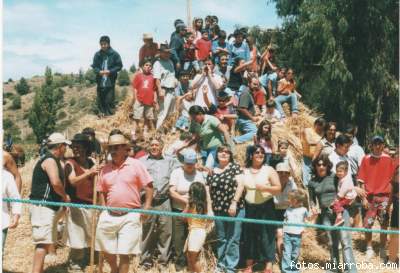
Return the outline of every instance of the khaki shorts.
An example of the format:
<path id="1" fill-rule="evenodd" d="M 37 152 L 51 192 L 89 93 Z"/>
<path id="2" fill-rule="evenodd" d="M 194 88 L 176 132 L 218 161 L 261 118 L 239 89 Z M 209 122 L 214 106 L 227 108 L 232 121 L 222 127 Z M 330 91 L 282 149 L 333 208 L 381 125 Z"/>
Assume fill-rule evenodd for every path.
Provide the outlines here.
<path id="1" fill-rule="evenodd" d="M 185 244 L 184 251 L 196 252 L 200 252 L 205 242 L 207 234 L 207 232 L 205 228 L 192 228 L 189 232 L 187 239 Z"/>
<path id="2" fill-rule="evenodd" d="M 61 216 L 63 211 L 61 208 L 57 211 L 44 206 L 39 206 L 33 205 L 29 207 L 31 224 L 32 226 L 32 237 L 34 245 L 41 244 L 52 244 L 56 243 L 57 239 L 57 223 Z"/>
<path id="3" fill-rule="evenodd" d="M 111 216 L 107 211 L 103 211 L 100 215 L 97 225 L 96 236 L 96 244 L 95 249 L 99 251 L 103 251 L 110 254 L 123 254 L 121 255 L 137 254 L 141 254 L 140 248 L 142 233 L 142 228 L 140 218 L 140 214 L 136 213 L 131 213 L 121 216 Z"/>
<path id="4" fill-rule="evenodd" d="M 82 208 L 76 208 L 70 207 L 68 212 L 66 216 L 66 225 L 67 239 L 66 244 L 71 248 L 77 249 L 81 249 L 90 247 L 91 237 L 92 217 L 95 212 L 96 211 L 88 209 Z"/>
<path id="5" fill-rule="evenodd" d="M 142 119 L 144 113 L 144 118 L 150 120 L 154 120 L 154 107 L 152 106 L 145 105 L 141 103 L 137 100 L 135 100 L 133 107 L 133 119 L 138 120 Z"/>

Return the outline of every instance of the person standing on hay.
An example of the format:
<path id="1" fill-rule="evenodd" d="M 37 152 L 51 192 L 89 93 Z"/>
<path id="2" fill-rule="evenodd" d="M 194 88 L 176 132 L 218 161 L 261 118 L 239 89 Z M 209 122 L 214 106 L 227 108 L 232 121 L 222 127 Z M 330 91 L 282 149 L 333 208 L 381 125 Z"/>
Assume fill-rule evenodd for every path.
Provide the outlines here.
<path id="1" fill-rule="evenodd" d="M 30 199 L 38 201 L 63 202 L 69 203 L 71 200 L 64 189 L 64 171 L 61 165 L 60 160 L 66 151 L 67 145 L 71 145 L 71 142 L 64 137 L 61 133 L 53 133 L 48 137 L 46 153 L 42 156 L 36 164 L 33 171 Z M 39 273 L 43 272 L 44 258 L 51 250 L 57 239 L 57 223 L 62 214 L 62 210 L 59 206 L 37 205 L 33 205 L 29 207 L 30 211 L 30 218 L 32 226 L 32 238 L 35 246 L 32 273 Z"/>
<path id="2" fill-rule="evenodd" d="M 109 137 L 108 142 L 108 149 L 111 155 L 112 161 L 103 167 L 98 181 L 97 190 L 103 195 L 100 195 L 100 203 L 109 207 L 132 209 L 138 209 L 142 207 L 140 193 L 143 188 L 145 192 L 145 198 L 143 209 L 150 209 L 153 197 L 153 192 L 152 179 L 145 166 L 139 161 L 128 156 L 130 148 L 127 140 L 122 134 L 116 134 Z M 145 220 L 145 216 L 138 213 L 116 210 L 104 210 L 100 215 L 97 225 L 96 234 L 96 250 L 104 252 L 105 259 L 109 264 L 111 269 L 111 273 L 125 273 L 129 272 L 129 256 L 133 254 L 137 255 L 141 253 L 140 248 L 142 232 L 141 218 Z M 119 255 L 119 264 L 116 262 Z"/>
<path id="3" fill-rule="evenodd" d="M 89 205 L 93 204 L 93 187 L 95 176 L 99 173 L 99 168 L 90 157 L 91 151 L 91 142 L 88 136 L 84 134 L 77 133 L 72 140 L 72 149 L 74 157 L 67 160 L 65 165 L 66 181 L 66 190 L 71 198 L 71 202 L 79 204 L 85 204 Z M 66 219 L 67 240 L 67 244 L 71 249 L 69 259 L 69 265 L 68 272 L 84 272 L 84 268 L 88 265 L 88 256 L 91 239 L 91 232 L 92 220 L 93 214 L 97 211 L 85 208 L 71 207 L 68 211 Z"/>
<path id="4" fill-rule="evenodd" d="M 157 131 L 161 127 L 165 119 L 174 111 L 175 105 L 175 89 L 177 85 L 177 80 L 175 77 L 175 72 L 174 65 L 170 58 L 170 49 L 167 44 L 160 44 L 160 58 L 154 63 L 153 70 L 153 75 L 156 81 L 157 92 L 159 103 L 159 111 L 156 126 Z"/>
<path id="5" fill-rule="evenodd" d="M 118 72 L 122 69 L 122 63 L 120 55 L 110 46 L 110 38 L 107 36 L 102 36 L 100 39 L 100 45 L 101 49 L 95 53 L 91 67 L 93 68 L 96 75 L 97 87 L 97 106 L 101 116 L 106 116 L 113 115 L 114 111 L 115 97 L 115 81 L 116 81 Z"/>
<path id="6" fill-rule="evenodd" d="M 171 202 L 169 196 L 169 181 L 172 171 L 178 166 L 179 162 L 175 159 L 163 156 L 162 152 L 164 144 L 161 137 L 153 137 L 149 139 L 148 148 L 149 154 L 141 158 L 140 161 L 146 166 L 147 170 L 153 179 L 154 193 L 152 204 L 153 210 L 166 211 L 171 211 Z M 151 215 L 146 222 L 143 223 L 143 232 L 141 249 L 142 253 L 140 262 L 146 271 L 153 266 L 153 256 L 156 249 L 160 254 L 157 260 L 159 264 L 165 268 L 171 255 L 172 231 L 172 217 L 159 215 Z"/>

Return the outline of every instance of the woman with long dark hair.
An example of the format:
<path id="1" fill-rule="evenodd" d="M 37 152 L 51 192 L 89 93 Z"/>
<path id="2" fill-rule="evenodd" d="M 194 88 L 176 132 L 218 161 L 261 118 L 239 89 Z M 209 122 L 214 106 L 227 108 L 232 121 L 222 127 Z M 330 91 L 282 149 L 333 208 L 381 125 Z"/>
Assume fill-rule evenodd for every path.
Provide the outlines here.
<path id="1" fill-rule="evenodd" d="M 335 144 L 337 127 L 336 122 L 327 122 L 324 128 L 324 136 L 321 140 L 317 145 L 313 158 L 314 161 L 317 158 L 321 155 L 325 155 L 329 156 L 335 149 Z"/>
<path id="2" fill-rule="evenodd" d="M 213 211 L 216 216 L 244 217 L 244 201 L 242 198 L 243 186 L 239 181 L 239 176 L 242 172 L 240 166 L 234 161 L 232 152 L 227 145 L 222 145 L 217 148 L 217 155 L 216 159 L 217 167 L 214 168 L 212 174 L 207 177 L 207 185 L 209 188 Z M 242 222 L 228 222 L 216 220 L 215 224 L 217 236 L 217 270 L 228 273 L 235 272 L 235 267 L 239 261 L 239 245 L 242 228 Z"/>
<path id="3" fill-rule="evenodd" d="M 254 144 L 257 144 L 263 147 L 265 151 L 266 155 L 266 164 L 269 164 L 269 162 L 272 156 L 274 149 L 273 150 L 272 135 L 272 127 L 271 123 L 267 120 L 263 120 L 258 126 L 257 132 L 255 136 L 254 137 Z"/>
<path id="4" fill-rule="evenodd" d="M 246 218 L 269 220 L 275 220 L 275 209 L 273 197 L 281 193 L 281 186 L 277 172 L 271 167 L 265 165 L 266 155 L 265 150 L 259 145 L 254 145 L 247 148 L 246 163 L 246 167 L 241 178 L 243 184 L 246 191 L 245 198 L 245 202 Z M 272 265 L 275 260 L 276 244 L 275 237 L 276 227 L 272 225 L 257 225 L 250 223 L 244 224 L 244 231 L 243 236 L 246 264 L 245 273 L 251 273 L 255 259 L 265 263 L 265 273 L 272 273 Z"/>

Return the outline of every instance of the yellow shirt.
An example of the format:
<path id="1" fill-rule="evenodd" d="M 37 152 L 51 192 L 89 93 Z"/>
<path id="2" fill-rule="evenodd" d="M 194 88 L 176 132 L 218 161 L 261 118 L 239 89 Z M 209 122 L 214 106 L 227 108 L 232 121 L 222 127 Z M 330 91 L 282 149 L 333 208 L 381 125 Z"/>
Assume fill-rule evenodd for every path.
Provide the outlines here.
<path id="1" fill-rule="evenodd" d="M 256 187 L 257 184 L 270 186 L 269 180 L 270 172 L 272 168 L 268 166 L 264 166 L 256 173 L 252 173 L 249 168 L 244 169 L 243 174 L 239 176 L 239 179 L 242 179 L 242 182 L 246 190 L 245 201 L 251 204 L 260 204 L 265 202 L 272 198 L 273 196 L 271 193 L 257 190 Z"/>
<path id="2" fill-rule="evenodd" d="M 194 228 L 202 228 L 206 229 L 208 225 L 211 221 L 211 220 L 196 218 L 188 218 L 188 224 L 189 230 L 193 229 Z M 197 214 L 197 213 L 194 209 L 190 209 L 188 213 Z"/>

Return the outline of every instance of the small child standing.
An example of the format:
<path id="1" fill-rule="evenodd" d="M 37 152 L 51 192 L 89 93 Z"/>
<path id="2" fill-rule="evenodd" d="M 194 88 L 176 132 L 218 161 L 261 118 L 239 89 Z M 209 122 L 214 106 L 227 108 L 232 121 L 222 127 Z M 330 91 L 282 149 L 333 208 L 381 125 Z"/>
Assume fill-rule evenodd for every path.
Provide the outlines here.
<path id="1" fill-rule="evenodd" d="M 295 266 L 297 264 L 300 253 L 301 245 L 301 240 L 304 227 L 284 225 L 283 230 L 283 250 L 282 265 L 281 263 L 283 273 L 290 272 L 298 272 Z M 311 216 L 308 210 L 304 206 L 307 200 L 307 194 L 302 190 L 295 190 L 289 192 L 288 196 L 289 204 L 289 208 L 286 209 L 284 216 L 284 223 L 300 224 L 304 224 L 306 220 L 311 221 L 315 219 L 318 213 L 313 210 Z"/>
<path id="2" fill-rule="evenodd" d="M 344 223 L 343 216 L 344 207 L 348 206 L 354 201 L 357 196 L 351 176 L 347 176 L 348 172 L 349 165 L 347 161 L 341 161 L 336 164 L 336 176 L 338 180 L 338 190 L 337 197 L 334 201 L 331 206 L 332 209 L 336 215 L 335 226 L 341 225 Z"/>
<path id="3" fill-rule="evenodd" d="M 133 92 L 132 104 L 133 106 L 133 125 L 131 134 L 134 141 L 136 138 L 136 131 L 140 120 L 144 117 L 144 121 L 145 127 L 147 126 L 148 130 L 153 130 L 154 112 L 154 108 L 157 107 L 157 102 L 156 87 L 155 80 L 151 72 L 152 68 L 152 64 L 151 59 L 145 58 L 141 64 L 142 72 L 138 73 L 134 78 L 132 82 Z"/>
<path id="4" fill-rule="evenodd" d="M 209 39 L 208 31 L 204 29 L 201 31 L 202 37 L 202 38 L 196 41 L 196 58 L 199 64 L 200 69 L 202 69 L 204 64 L 204 61 L 208 59 L 211 55 L 211 51 L 212 47 L 211 41 Z"/>
<path id="5" fill-rule="evenodd" d="M 211 221 L 197 218 L 189 218 L 188 221 L 189 233 L 185 245 L 185 250 L 187 254 L 189 272 L 202 272 L 201 266 L 199 263 L 199 255 L 202 248 L 205 242 L 207 233 L 207 227 Z M 213 213 L 212 212 L 211 201 L 207 193 L 206 188 L 204 184 L 199 182 L 194 182 L 190 185 L 189 192 L 189 202 L 184 211 L 186 213 L 209 215 Z"/>
<path id="6" fill-rule="evenodd" d="M 258 128 L 256 135 L 254 137 L 254 143 L 255 145 L 259 144 L 264 150 L 266 154 L 266 164 L 269 164 L 269 162 L 272 156 L 273 152 L 272 133 L 271 129 L 272 129 L 271 123 L 267 120 L 263 120 L 259 125 Z"/>
<path id="7" fill-rule="evenodd" d="M 265 116 L 266 112 L 266 100 L 265 95 L 266 97 L 266 92 L 264 88 L 259 84 L 260 87 L 256 90 L 252 91 L 252 94 L 254 101 L 256 109 L 256 115 L 258 115 Z"/>
<path id="8" fill-rule="evenodd" d="M 197 60 L 196 59 L 196 47 L 194 43 L 195 37 L 194 33 L 190 32 L 187 32 L 185 42 L 183 46 L 184 53 L 183 54 L 183 69 L 186 71 L 190 70 L 191 66 L 195 69 L 196 73 L 200 73 L 200 68 Z"/>

